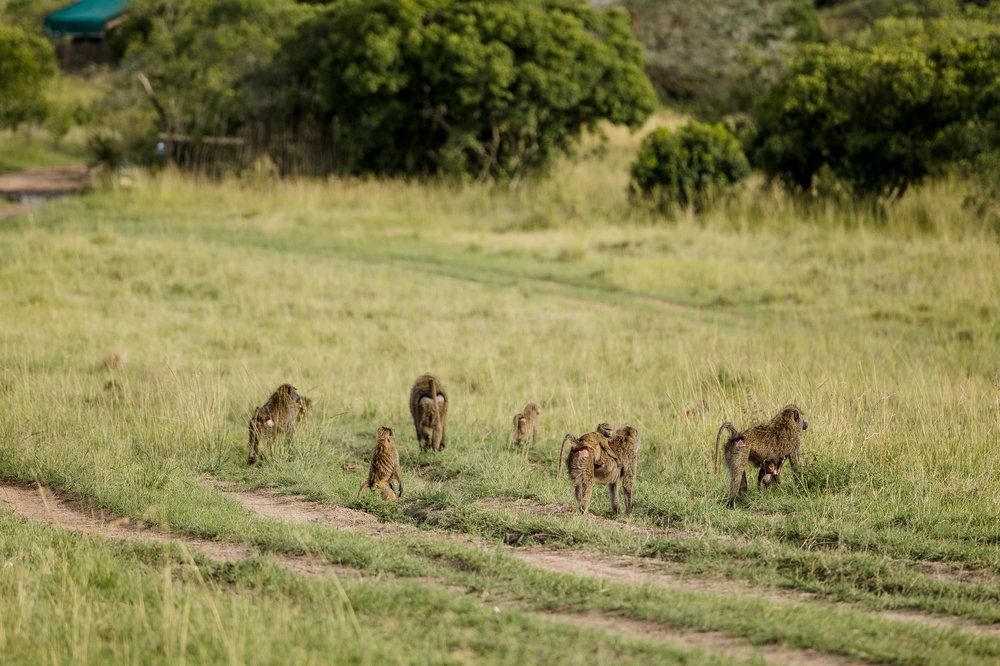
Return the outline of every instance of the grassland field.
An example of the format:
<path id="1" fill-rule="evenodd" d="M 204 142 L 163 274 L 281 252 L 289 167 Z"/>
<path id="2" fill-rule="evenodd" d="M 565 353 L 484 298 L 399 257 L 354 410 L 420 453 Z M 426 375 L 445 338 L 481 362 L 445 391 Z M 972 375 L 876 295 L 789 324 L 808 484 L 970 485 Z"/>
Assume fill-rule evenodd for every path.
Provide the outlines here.
<path id="1" fill-rule="evenodd" d="M 145 526 L 164 540 L 114 539 L 19 514 L 0 489 L 0 654 L 5 664 L 206 663 L 637 663 L 996 664 L 1000 651 L 1000 240 L 962 208 L 961 182 L 938 180 L 911 192 L 881 215 L 842 206 L 804 206 L 759 183 L 707 214 L 660 221 L 628 207 L 626 167 L 638 138 L 612 132 L 607 149 L 561 165 L 550 179 L 507 189 L 480 184 L 362 180 L 280 181 L 249 175 L 216 182 L 172 173 L 137 173 L 0 223 L 0 477 L 9 493 L 43 485 L 62 501 Z M 764 420 L 791 401 L 809 418 L 802 468 L 765 493 L 752 488 L 733 510 L 725 508 L 725 473 L 712 471 L 712 448 L 722 420 L 741 426 Z M 634 515 L 615 521 L 601 487 L 587 516 L 576 515 L 568 482 L 554 479 L 562 434 L 588 432 L 600 421 L 635 424 L 642 436 Z M 288 380 L 316 402 L 311 423 L 263 465 L 246 466 L 246 420 L 274 387 Z M 413 378 L 429 370 L 442 379 L 451 399 L 446 450 L 419 453 L 406 402 Z M 396 504 L 356 495 L 380 425 L 395 427 L 407 492 Z M 375 525 L 362 531 L 259 514 L 239 498 L 285 496 L 314 508 L 366 514 Z M 635 565 L 636 579 L 533 566 L 520 552 Z M 540 438 L 524 455 L 508 447 L 512 415 L 528 400 L 542 408 Z M 195 541 L 239 545 L 248 555 L 220 560 L 188 546 Z M 305 556 L 342 574 L 298 572 L 283 562 Z"/>

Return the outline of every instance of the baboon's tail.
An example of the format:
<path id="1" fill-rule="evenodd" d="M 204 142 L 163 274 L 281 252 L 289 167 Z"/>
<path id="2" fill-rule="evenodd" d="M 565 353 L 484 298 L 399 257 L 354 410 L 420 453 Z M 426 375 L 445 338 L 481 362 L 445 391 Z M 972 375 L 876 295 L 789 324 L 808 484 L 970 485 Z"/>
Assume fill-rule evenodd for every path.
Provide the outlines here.
<path id="1" fill-rule="evenodd" d="M 357 493 L 356 497 L 360 497 L 361 492 L 363 491 L 368 484 L 368 483 L 367 479 L 365 482 L 363 482 L 359 488 L 358 495 Z"/>
<path id="2" fill-rule="evenodd" d="M 557 462 L 557 474 L 556 478 L 559 478 L 562 462 L 562 456 L 566 440 L 568 439 L 571 440 L 575 443 L 577 439 L 570 434 L 568 432 L 564 437 L 561 444 L 559 456 Z"/>
<path id="3" fill-rule="evenodd" d="M 719 444 L 721 436 L 723 430 L 728 429 L 730 433 L 730 437 L 736 436 L 737 432 L 732 424 L 727 421 L 722 424 L 717 434 L 717 439 L 716 439 L 714 455 L 714 470 L 716 474 L 719 469 L 718 462 Z"/>

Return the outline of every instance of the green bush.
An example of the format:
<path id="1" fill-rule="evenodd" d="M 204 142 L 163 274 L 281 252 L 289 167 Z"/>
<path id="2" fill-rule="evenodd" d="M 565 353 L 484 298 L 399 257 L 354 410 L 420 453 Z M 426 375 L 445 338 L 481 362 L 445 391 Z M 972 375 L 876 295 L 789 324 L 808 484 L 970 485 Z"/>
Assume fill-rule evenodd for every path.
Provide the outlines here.
<path id="1" fill-rule="evenodd" d="M 646 137 L 631 168 L 630 192 L 634 199 L 650 202 L 662 211 L 669 212 L 676 206 L 693 207 L 697 212 L 702 210 L 749 174 L 749 165 L 738 140 L 720 124 L 708 124 L 693 122 L 673 132 L 665 128 L 659 128 Z"/>
<path id="2" fill-rule="evenodd" d="M 988 34 L 969 38 L 941 23 L 891 22 L 867 35 L 858 48 L 843 45 L 815 46 L 805 50 L 788 71 L 758 102 L 756 109 L 758 132 L 750 155 L 766 173 L 798 191 L 810 191 L 820 170 L 828 169 L 858 196 L 896 197 L 928 175 L 958 160 L 973 159 L 978 152 L 996 145 L 1000 115 L 1000 36 Z"/>
<path id="3" fill-rule="evenodd" d="M 0 25 L 0 127 L 15 127 L 21 123 L 44 118 L 47 108 L 43 94 L 42 83 L 56 72 L 53 49 L 45 39 L 29 34 L 21 28 Z"/>
<path id="4" fill-rule="evenodd" d="M 571 151 L 582 131 L 604 121 L 639 126 L 655 108 L 656 98 L 643 69 L 641 46 L 632 34 L 628 15 L 620 9 L 599 11 L 578 0 L 502 0 L 469 2 L 464 0 L 342 0 L 302 27 L 285 47 L 281 65 L 289 74 L 292 95 L 309 90 L 309 95 L 286 103 L 289 114 L 307 107 L 332 130 L 346 167 L 352 172 L 390 174 L 469 174 L 482 178 L 514 179 L 550 165 L 554 157 Z"/>

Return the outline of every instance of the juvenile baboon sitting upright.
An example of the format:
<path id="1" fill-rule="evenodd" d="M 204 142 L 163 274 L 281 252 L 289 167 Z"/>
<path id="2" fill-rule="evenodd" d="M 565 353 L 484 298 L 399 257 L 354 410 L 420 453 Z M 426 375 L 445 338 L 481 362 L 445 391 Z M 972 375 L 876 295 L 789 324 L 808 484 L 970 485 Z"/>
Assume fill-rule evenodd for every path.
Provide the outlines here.
<path id="1" fill-rule="evenodd" d="M 513 442 L 514 446 L 520 446 L 526 443 L 530 434 L 532 446 L 535 443 L 540 415 L 540 408 L 534 403 L 527 403 L 522 410 L 514 416 L 513 423 Z"/>
<path id="2" fill-rule="evenodd" d="M 366 481 L 360 485 L 358 497 L 365 488 L 380 488 L 382 500 L 393 501 L 404 494 L 398 452 L 394 445 L 394 432 L 392 428 L 382 426 L 378 429 L 375 447 Z M 398 489 L 393 489 L 391 481 L 395 478 Z"/>
<path id="3" fill-rule="evenodd" d="M 251 465 L 256 462 L 260 453 L 259 448 L 262 438 L 273 450 L 273 442 L 279 433 L 284 433 L 290 444 L 293 440 L 298 419 L 303 412 L 303 400 L 293 385 L 285 383 L 281 385 L 273 392 L 264 405 L 256 408 L 248 426 L 248 454 L 247 463 Z M 307 402 L 306 412 L 311 403 Z"/>
<path id="4" fill-rule="evenodd" d="M 774 416 L 768 423 L 756 425 L 738 433 L 730 422 L 723 423 L 718 431 L 714 456 L 716 473 L 718 469 L 719 443 L 723 430 L 729 430 L 729 437 L 724 446 L 724 458 L 729 477 L 728 507 L 733 507 L 737 496 L 744 494 L 747 490 L 746 466 L 749 461 L 756 466 L 762 467 L 766 461 L 775 461 L 778 471 L 784 459 L 788 458 L 795 470 L 799 468 L 801 441 L 801 434 L 808 426 L 799 409 L 793 404 L 789 404 Z"/>
<path id="5" fill-rule="evenodd" d="M 433 449 L 440 450 L 445 447 L 445 429 L 448 406 L 447 395 L 437 378 L 429 374 L 424 374 L 417 378 L 411 390 L 409 404 L 421 450 Z"/>

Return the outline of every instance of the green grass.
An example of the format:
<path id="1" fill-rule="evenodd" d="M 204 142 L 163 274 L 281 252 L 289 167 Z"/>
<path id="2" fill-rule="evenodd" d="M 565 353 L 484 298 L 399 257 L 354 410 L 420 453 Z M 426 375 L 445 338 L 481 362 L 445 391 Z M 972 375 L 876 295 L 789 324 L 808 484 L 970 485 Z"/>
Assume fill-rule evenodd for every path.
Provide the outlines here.
<path id="1" fill-rule="evenodd" d="M 134 186 L 60 200 L 0 228 L 0 397 L 0 477 L 50 484 L 112 510 L 186 534 L 253 544 L 263 556 L 224 566 L 162 547 L 113 544 L 29 525 L 0 511 L 0 552 L 14 564 L 0 573 L 0 650 L 18 663 L 83 661 L 242 662 L 603 662 L 614 654 L 636 660 L 730 661 L 720 653 L 538 620 L 538 611 L 595 612 L 885 663 L 988 663 L 1000 656 L 1000 638 L 879 617 L 879 610 L 907 609 L 987 624 L 1000 622 L 1000 503 L 994 447 L 1000 417 L 1000 242 L 962 209 L 962 182 L 932 182 L 877 217 L 860 210 L 802 205 L 754 185 L 720 210 L 663 224 L 628 209 L 624 169 L 637 139 L 615 134 L 604 157 L 564 164 L 550 180 L 501 191 L 483 185 L 332 180 L 328 182 L 202 181 L 166 173 L 152 180 L 135 173 Z M 791 603 L 687 588 L 653 589 L 536 570 L 505 554 L 417 534 L 390 540 L 260 519 L 200 480 L 206 473 L 249 488 L 267 486 L 374 513 L 384 520 L 473 534 L 489 541 L 642 556 L 688 578 L 732 579 L 745 586 L 814 593 L 816 599 Z M 768 493 L 751 492 L 735 511 L 724 508 L 724 475 L 712 473 L 711 452 L 720 422 L 759 422 L 792 400 L 806 413 L 805 467 Z M 596 493 L 590 517 L 572 516 L 569 484 L 553 479 L 561 435 L 589 431 L 599 421 L 636 424 L 643 436 L 632 531 L 609 519 L 607 493 Z M 253 407 L 285 380 L 316 400 L 316 415 L 291 449 L 261 467 L 245 467 L 246 423 Z M 407 410 L 408 386 L 426 370 L 438 374 L 451 396 L 447 448 L 441 454 L 418 453 Z M 396 427 L 407 493 L 395 506 L 355 496 L 379 425 Z M 317 580 L 286 572 L 267 553 L 305 553 L 380 575 L 359 581 Z M 506 449 L 511 417 L 528 399 L 542 406 L 542 436 L 526 458 Z M 101 361 L 115 351 L 127 355 L 125 367 L 109 370 Z"/>

